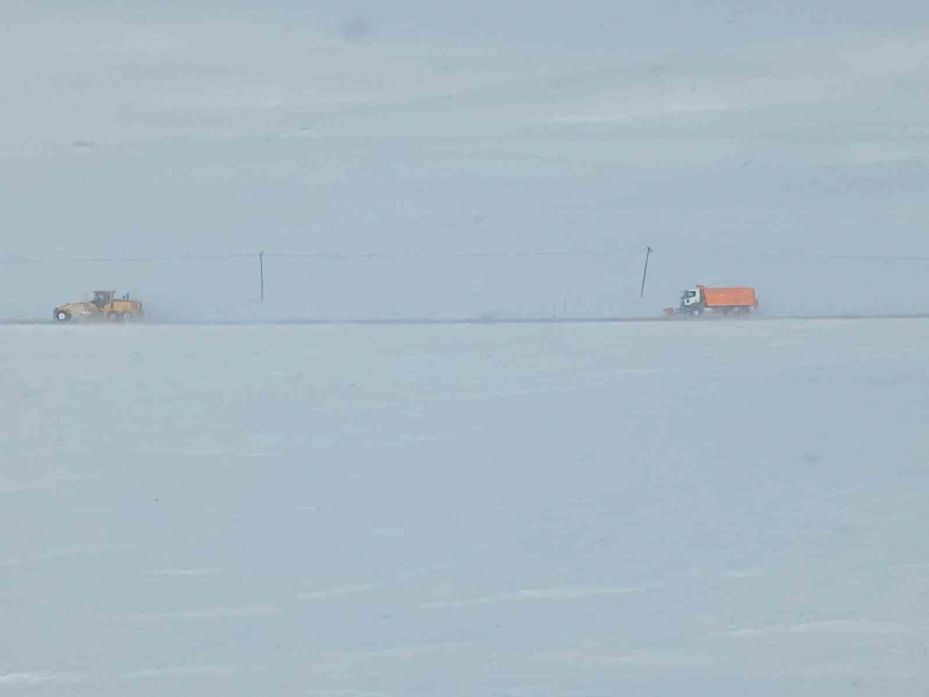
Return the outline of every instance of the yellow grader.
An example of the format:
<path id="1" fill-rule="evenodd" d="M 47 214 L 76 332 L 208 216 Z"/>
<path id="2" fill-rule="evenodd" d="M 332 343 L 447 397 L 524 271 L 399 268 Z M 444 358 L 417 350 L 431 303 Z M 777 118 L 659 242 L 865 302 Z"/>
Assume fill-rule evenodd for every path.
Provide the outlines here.
<path id="1" fill-rule="evenodd" d="M 140 319 L 142 315 L 142 302 L 130 299 L 128 293 L 121 297 L 115 297 L 115 291 L 110 290 L 104 291 L 98 290 L 93 292 L 93 300 L 84 302 L 67 303 L 54 308 L 54 319 L 60 322 L 65 322 L 73 319 L 88 320 L 103 320 L 120 321 L 128 319 Z"/>

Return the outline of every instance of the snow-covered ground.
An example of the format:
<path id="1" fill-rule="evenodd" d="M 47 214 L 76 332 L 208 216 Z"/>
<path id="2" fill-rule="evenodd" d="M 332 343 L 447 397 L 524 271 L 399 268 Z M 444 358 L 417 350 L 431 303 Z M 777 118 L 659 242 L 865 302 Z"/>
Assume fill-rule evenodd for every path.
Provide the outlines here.
<path id="1" fill-rule="evenodd" d="M 0 694 L 87 695 L 514 695 L 924 695 L 929 678 L 929 320 L 785 321 L 575 325 L 399 326 L 8 326 L 0 328 L 0 430 Z"/>

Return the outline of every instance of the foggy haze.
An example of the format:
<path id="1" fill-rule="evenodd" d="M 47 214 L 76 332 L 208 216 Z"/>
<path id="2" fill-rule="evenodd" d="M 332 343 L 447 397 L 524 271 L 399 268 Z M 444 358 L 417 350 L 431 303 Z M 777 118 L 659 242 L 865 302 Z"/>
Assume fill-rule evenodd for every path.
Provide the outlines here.
<path id="1" fill-rule="evenodd" d="M 759 12 L 724 4 L 664 2 L 636 8 L 596 2 L 536 6 L 529 12 L 482 1 L 455 9 L 427 3 L 278 3 L 274 9 L 202 2 L 169 9 L 138 3 L 67 3 L 16 4 L 6 14 L 0 50 L 5 129 L 0 134 L 0 197 L 5 213 L 0 318 L 47 319 L 53 306 L 99 287 L 131 292 L 145 301 L 154 318 L 298 317 L 653 316 L 694 283 L 755 285 L 769 314 L 929 312 L 925 190 L 929 182 L 924 95 L 929 87 L 929 10 L 921 3 L 895 3 L 876 12 L 869 3 L 835 3 L 814 10 L 797 1 Z M 266 303 L 258 303 L 257 255 L 259 251 L 333 256 L 266 259 Z M 241 255 L 251 258 L 212 261 L 78 262 L 87 259 Z M 655 248 L 645 300 L 637 298 L 645 245 Z"/>
<path id="2" fill-rule="evenodd" d="M 929 495 L 929 235 L 929 3 L 662 0 L 643 2 L 246 1 L 6 0 L 0 20 L 0 531 L 0 695 L 115 697 L 302 695 L 317 697 L 652 697 L 924 697 L 929 682 L 927 515 Z M 97 306 L 56 307 L 98 289 L 127 293 L 145 305 L 98 294 Z M 661 311 L 686 299 L 674 321 Z"/>

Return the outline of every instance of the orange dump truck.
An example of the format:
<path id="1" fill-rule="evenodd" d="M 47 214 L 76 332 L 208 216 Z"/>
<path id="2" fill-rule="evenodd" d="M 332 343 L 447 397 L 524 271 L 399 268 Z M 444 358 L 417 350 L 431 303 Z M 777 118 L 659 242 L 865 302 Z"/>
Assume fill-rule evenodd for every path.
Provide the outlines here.
<path id="1" fill-rule="evenodd" d="M 755 289 L 750 287 L 717 287 L 713 288 L 699 285 L 697 287 L 683 291 L 680 306 L 676 311 L 672 310 L 671 314 L 699 316 L 705 313 L 728 315 L 744 315 L 757 311 L 758 307 L 758 301 Z"/>

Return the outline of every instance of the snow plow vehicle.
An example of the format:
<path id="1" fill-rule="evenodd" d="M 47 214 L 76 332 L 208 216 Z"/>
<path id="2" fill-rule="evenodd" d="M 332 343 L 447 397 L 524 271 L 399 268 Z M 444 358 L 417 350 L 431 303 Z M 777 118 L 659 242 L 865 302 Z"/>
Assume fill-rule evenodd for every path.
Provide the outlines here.
<path id="1" fill-rule="evenodd" d="M 110 290 L 104 291 L 98 290 L 93 292 L 94 297 L 91 301 L 62 304 L 54 309 L 54 317 L 56 321 L 65 322 L 73 319 L 84 320 L 101 320 L 120 321 L 128 319 L 139 319 L 143 316 L 142 303 L 138 301 L 130 299 L 128 293 L 121 297 L 115 297 L 115 291 Z"/>
<path id="2" fill-rule="evenodd" d="M 758 301 L 755 289 L 750 287 L 719 287 L 713 288 L 699 285 L 695 288 L 689 289 L 682 292 L 679 308 L 667 308 L 663 311 L 669 316 L 691 316 L 698 317 L 705 314 L 716 315 L 747 315 L 758 311 Z"/>

